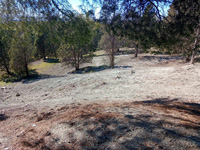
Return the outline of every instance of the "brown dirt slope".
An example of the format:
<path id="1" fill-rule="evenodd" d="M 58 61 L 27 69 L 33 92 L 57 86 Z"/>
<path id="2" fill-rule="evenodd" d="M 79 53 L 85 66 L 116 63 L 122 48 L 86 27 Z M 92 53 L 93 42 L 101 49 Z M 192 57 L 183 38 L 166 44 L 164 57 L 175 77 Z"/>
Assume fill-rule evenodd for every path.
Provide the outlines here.
<path id="1" fill-rule="evenodd" d="M 138 149 L 193 149 L 200 149 L 200 105 L 193 103 L 184 103 L 180 102 L 176 99 L 170 99 L 165 98 L 161 99 L 158 99 L 146 101 L 138 101 L 119 103 L 94 103 L 85 105 L 79 104 L 74 104 L 56 108 L 45 108 L 39 111 L 34 108 L 28 107 L 21 109 L 10 110 L 4 114 L 1 114 L 1 118 L 0 122 L 1 126 L 0 131 L 2 137 L 10 137 L 7 141 L 1 142 L 1 147 L 12 149 L 27 150 L 31 150 L 35 149 L 40 150 L 60 150 L 99 149 L 127 150 Z"/>

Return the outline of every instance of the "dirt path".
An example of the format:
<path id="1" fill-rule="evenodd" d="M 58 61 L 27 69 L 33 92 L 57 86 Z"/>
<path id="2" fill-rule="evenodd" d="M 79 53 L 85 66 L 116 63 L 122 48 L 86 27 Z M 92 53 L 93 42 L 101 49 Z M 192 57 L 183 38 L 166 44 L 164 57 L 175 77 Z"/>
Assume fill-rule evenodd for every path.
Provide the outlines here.
<path id="1" fill-rule="evenodd" d="M 54 67 L 54 71 L 49 74 L 33 80 L 25 80 L 5 87 L 1 87 L 0 92 L 0 148 L 17 149 L 50 149 L 50 147 L 55 147 L 52 149 L 62 149 L 60 146 L 64 149 L 95 149 L 149 149 L 189 149 L 200 149 L 200 114 L 199 110 L 200 106 L 200 64 L 191 65 L 182 62 L 181 57 L 161 56 L 155 56 L 142 54 L 139 58 L 135 58 L 131 55 L 120 55 L 116 56 L 116 68 L 113 70 L 105 67 L 108 61 L 106 56 L 95 57 L 91 63 L 85 64 L 94 67 L 86 67 L 84 71 L 76 73 L 69 74 L 69 70 L 64 71 L 60 64 Z M 64 139 L 70 139 L 69 143 L 65 143 Z M 88 137 L 88 143 L 86 142 L 84 137 Z M 90 69 L 91 73 L 84 73 Z M 88 121 L 92 123 L 86 127 Z M 106 119 L 101 123 L 102 117 Z M 54 142 L 54 145 L 49 144 Z M 73 137 L 66 137 L 70 135 Z M 101 139 L 105 136 L 105 139 Z"/>

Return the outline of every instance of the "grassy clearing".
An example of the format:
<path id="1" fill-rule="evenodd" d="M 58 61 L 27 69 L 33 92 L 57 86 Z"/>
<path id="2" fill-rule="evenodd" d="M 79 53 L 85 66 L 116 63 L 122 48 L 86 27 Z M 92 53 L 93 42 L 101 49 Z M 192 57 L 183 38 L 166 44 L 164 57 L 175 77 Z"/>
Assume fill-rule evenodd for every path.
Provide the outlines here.
<path id="1" fill-rule="evenodd" d="M 42 60 L 33 62 L 29 65 L 29 68 L 31 77 L 33 77 L 33 76 L 38 74 L 42 74 L 44 73 L 57 63 L 59 63 L 59 60 L 57 59 L 49 59 L 45 60 L 45 62 L 41 61 Z M 19 81 L 24 78 L 23 74 L 22 76 L 18 76 L 14 77 L 8 75 L 4 72 L 0 72 L 0 86 L 5 86 L 15 81 Z"/>
<path id="2" fill-rule="evenodd" d="M 55 63 L 50 63 L 41 61 L 38 63 L 34 63 L 29 65 L 29 69 L 34 70 L 36 70 L 39 74 L 43 73 L 48 70 L 51 66 L 55 65 Z"/>

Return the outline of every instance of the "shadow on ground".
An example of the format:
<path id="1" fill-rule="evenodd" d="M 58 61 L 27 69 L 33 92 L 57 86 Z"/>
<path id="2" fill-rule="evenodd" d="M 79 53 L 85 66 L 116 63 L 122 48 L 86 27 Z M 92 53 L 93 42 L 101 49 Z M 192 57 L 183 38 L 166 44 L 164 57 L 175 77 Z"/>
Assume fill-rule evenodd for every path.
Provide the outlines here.
<path id="1" fill-rule="evenodd" d="M 200 57 L 196 57 L 194 61 L 196 63 L 200 63 Z"/>
<path id="2" fill-rule="evenodd" d="M 125 55 L 134 54 L 135 52 L 135 50 L 120 50 L 116 52 L 115 53 L 116 57 L 118 55 Z M 109 55 L 106 53 L 105 54 L 97 55 L 94 54 L 93 57 L 107 56 Z"/>
<path id="3" fill-rule="evenodd" d="M 116 51 L 116 55 L 125 55 L 134 54 L 135 52 L 135 50 L 122 50 L 124 51 L 120 50 L 117 52 Z"/>
<path id="4" fill-rule="evenodd" d="M 27 84 L 36 82 L 41 80 L 53 78 L 59 78 L 66 77 L 66 75 L 62 76 L 52 75 L 43 74 L 39 74 L 36 72 L 37 73 L 33 73 L 28 77 L 24 78 L 20 78 L 20 79 L 13 81 L 16 82 L 22 82 L 23 84 Z M 102 71 L 107 69 L 111 69 L 111 67 L 104 65 L 100 66 L 90 66 L 82 68 L 81 69 L 77 71 L 73 71 L 68 74 L 82 74 L 93 73 Z M 115 66 L 115 68 L 133 68 L 130 66 Z"/>
<path id="5" fill-rule="evenodd" d="M 7 119 L 8 118 L 10 118 L 4 114 L 0 114 L 0 121 L 3 121 Z"/>
<path id="6" fill-rule="evenodd" d="M 194 116 L 199 117 L 200 120 L 200 104 L 196 103 L 194 103 L 178 102 L 178 99 L 172 99 L 170 100 L 166 98 L 161 98 L 163 99 L 157 99 L 149 101 L 146 101 L 136 102 L 137 104 L 146 105 L 153 107 L 154 105 L 154 107 L 158 107 L 164 110 L 168 110 L 167 109 L 176 111 L 181 113 L 185 113 L 185 114 Z M 199 124 L 200 126 L 200 123 Z"/>
<path id="7" fill-rule="evenodd" d="M 55 78 L 60 78 L 65 77 L 65 75 L 61 76 L 54 75 L 40 74 L 35 74 L 37 75 L 29 76 L 31 77 L 21 79 L 20 82 L 22 82 L 24 84 L 28 84 L 40 81 L 41 80 Z"/>
<path id="8" fill-rule="evenodd" d="M 103 66 L 89 66 L 82 68 L 79 70 L 70 72 L 69 74 L 80 74 L 93 73 L 103 71 L 109 69 L 111 69 L 111 67 L 106 65 L 101 65 Z M 133 68 L 130 66 L 116 66 L 113 68 Z"/>
<path id="9" fill-rule="evenodd" d="M 177 99 L 171 99 L 164 98 L 147 101 L 130 102 L 120 103 L 109 103 L 99 104 L 95 103 L 82 106 L 68 106 L 58 109 L 58 113 L 53 116 L 54 126 L 48 129 L 49 134 L 39 139 L 43 142 L 34 141 L 32 136 L 27 133 L 28 137 L 23 137 L 24 146 L 33 148 L 56 150 L 60 149 L 67 150 L 71 149 L 76 150 L 80 149 L 85 150 L 91 150 L 95 149 L 102 150 L 106 149 L 113 150 L 139 150 L 184 149 L 200 149 L 200 115 L 199 111 L 200 105 L 195 103 L 189 103 L 181 102 Z M 44 131 L 35 133 L 32 133 L 35 138 Z M 44 123 L 50 122 L 51 119 L 47 119 Z M 36 123 L 38 126 L 45 121 Z M 56 118 L 62 118 L 62 121 L 56 120 Z M 39 143 L 36 145 L 33 143 Z"/>
<path id="10" fill-rule="evenodd" d="M 47 58 L 49 59 L 45 59 L 44 62 L 51 63 L 60 63 L 60 60 L 59 59 Z"/>
<path id="11" fill-rule="evenodd" d="M 140 59 L 146 61 L 158 60 L 156 61 L 160 62 L 164 61 L 177 60 L 183 60 L 184 58 L 180 56 L 144 56 Z"/>

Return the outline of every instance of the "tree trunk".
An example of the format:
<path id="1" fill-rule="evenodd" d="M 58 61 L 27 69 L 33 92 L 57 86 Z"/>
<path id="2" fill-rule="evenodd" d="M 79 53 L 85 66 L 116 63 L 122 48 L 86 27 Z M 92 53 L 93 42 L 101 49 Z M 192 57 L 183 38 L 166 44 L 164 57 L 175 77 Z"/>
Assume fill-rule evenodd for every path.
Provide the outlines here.
<path id="1" fill-rule="evenodd" d="M 193 64 L 194 64 L 195 54 L 195 50 L 192 51 L 191 59 L 190 63 Z"/>
<path id="2" fill-rule="evenodd" d="M 9 68 L 7 64 L 5 55 L 2 51 L 1 54 L 2 55 L 0 55 L 3 61 L 3 65 L 5 69 L 7 74 L 13 76 L 14 76 L 14 74 L 10 72 Z"/>
<path id="3" fill-rule="evenodd" d="M 54 56 L 57 60 L 57 55 L 54 44 L 53 46 L 54 52 Z"/>
<path id="4" fill-rule="evenodd" d="M 44 45 L 43 46 L 42 54 L 43 60 L 46 60 L 46 53 Z"/>
<path id="5" fill-rule="evenodd" d="M 30 77 L 29 76 L 28 64 L 26 58 L 26 56 L 24 60 L 24 65 L 25 69 L 26 77 Z"/>
<path id="6" fill-rule="evenodd" d="M 190 60 L 189 56 L 186 56 L 185 61 L 187 62 L 191 61 Z"/>
<path id="7" fill-rule="evenodd" d="M 45 35 L 43 33 L 42 38 L 42 56 L 43 60 L 46 60 L 46 56 L 45 43 Z"/>
<path id="8" fill-rule="evenodd" d="M 197 46 L 199 36 L 200 26 L 200 22 L 198 25 L 196 34 L 193 48 L 192 47 L 192 51 L 191 62 L 189 63 L 194 64 L 195 54 Z"/>
<path id="9" fill-rule="evenodd" d="M 73 51 L 74 61 L 74 66 L 76 71 L 80 70 L 79 69 L 78 61 L 75 50 Z"/>
<path id="10" fill-rule="evenodd" d="M 77 63 L 76 71 L 77 70 L 81 69 L 80 68 L 80 52 L 78 52 Z"/>
<path id="11" fill-rule="evenodd" d="M 112 40 L 112 45 L 111 53 L 110 56 L 111 54 L 110 58 L 111 56 L 110 60 L 111 58 L 110 62 L 111 60 L 110 65 L 113 70 L 114 68 L 114 61 L 115 47 L 115 38 L 113 34 L 112 37 L 113 35 Z"/>
<path id="12" fill-rule="evenodd" d="M 14 74 L 10 72 L 10 71 L 6 62 L 5 58 L 3 58 L 4 66 L 8 75 L 14 76 Z"/>
<path id="13" fill-rule="evenodd" d="M 76 71 L 80 70 L 79 65 L 78 67 L 77 63 L 75 67 Z"/>
<path id="14" fill-rule="evenodd" d="M 28 64 L 25 64 L 26 77 L 30 77 L 29 76 Z"/>
<path id="15" fill-rule="evenodd" d="M 135 50 L 135 57 L 139 56 L 138 55 L 138 50 L 139 52 L 138 48 L 138 44 L 137 43 Z"/>
<path id="16" fill-rule="evenodd" d="M 23 56 L 24 62 L 24 67 L 26 75 L 26 77 L 29 77 L 29 73 L 28 64 L 28 59 L 25 48 L 24 51 L 24 58 Z"/>
<path id="17" fill-rule="evenodd" d="M 112 52 L 111 55 L 111 64 L 110 65 L 113 70 L 114 68 L 114 52 Z"/>

